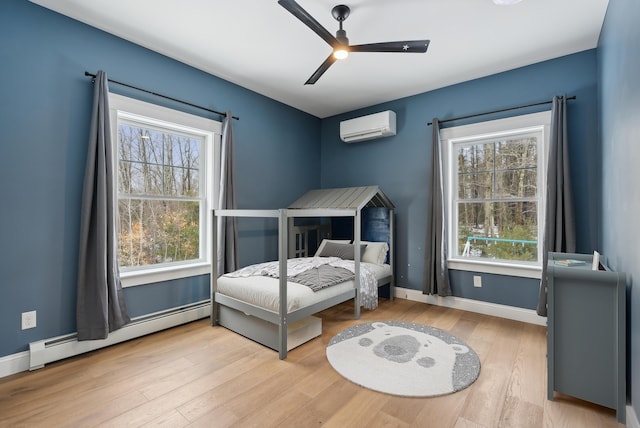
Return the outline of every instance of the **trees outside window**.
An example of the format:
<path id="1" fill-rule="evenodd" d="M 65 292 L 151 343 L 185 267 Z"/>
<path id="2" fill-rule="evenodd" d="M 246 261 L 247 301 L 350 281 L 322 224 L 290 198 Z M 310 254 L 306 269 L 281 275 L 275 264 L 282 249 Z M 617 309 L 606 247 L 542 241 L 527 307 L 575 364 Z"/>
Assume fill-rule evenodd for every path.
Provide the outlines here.
<path id="1" fill-rule="evenodd" d="M 219 122 L 113 94 L 110 94 L 112 132 L 117 170 L 116 183 L 118 204 L 117 223 L 119 260 L 123 285 L 135 285 L 207 273 L 210 268 L 209 232 L 216 184 L 214 170 L 219 168 L 218 161 L 221 127 Z"/>
<path id="2" fill-rule="evenodd" d="M 455 205 L 457 211 L 458 245 L 458 255 L 498 259 L 526 261 L 538 261 L 538 216 L 537 155 L 538 139 L 534 133 L 501 139 L 487 140 L 470 144 L 455 144 L 457 159 L 457 174 L 458 192 Z"/>
<path id="3" fill-rule="evenodd" d="M 445 158 L 445 181 L 449 226 L 449 249 L 450 267 L 476 269 L 478 264 L 492 264 L 496 273 L 507 273 L 499 265 L 505 266 L 508 271 L 509 266 L 539 267 L 542 259 L 540 241 L 544 224 L 543 213 L 545 143 L 548 133 L 549 112 L 530 115 L 441 130 L 441 136 Z"/>
<path id="4" fill-rule="evenodd" d="M 204 202 L 200 181 L 200 163 L 205 141 L 201 136 L 182 134 L 121 119 L 118 128 L 119 177 L 118 182 L 119 231 L 118 238 L 119 259 L 121 267 L 132 267 L 195 260 L 200 260 L 200 228 L 201 208 Z"/>

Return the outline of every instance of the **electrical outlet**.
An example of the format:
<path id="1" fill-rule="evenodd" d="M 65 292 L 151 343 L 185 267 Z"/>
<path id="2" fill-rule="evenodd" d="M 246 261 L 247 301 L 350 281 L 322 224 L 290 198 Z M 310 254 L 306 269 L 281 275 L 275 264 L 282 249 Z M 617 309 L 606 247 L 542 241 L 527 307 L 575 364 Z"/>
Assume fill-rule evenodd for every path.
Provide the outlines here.
<path id="1" fill-rule="evenodd" d="M 36 327 L 36 311 L 34 310 L 35 311 L 23 312 L 22 315 L 22 330 L 34 328 Z"/>
<path id="2" fill-rule="evenodd" d="M 473 279 L 473 283 L 474 287 L 478 288 L 482 287 L 482 277 L 480 276 L 474 276 Z"/>

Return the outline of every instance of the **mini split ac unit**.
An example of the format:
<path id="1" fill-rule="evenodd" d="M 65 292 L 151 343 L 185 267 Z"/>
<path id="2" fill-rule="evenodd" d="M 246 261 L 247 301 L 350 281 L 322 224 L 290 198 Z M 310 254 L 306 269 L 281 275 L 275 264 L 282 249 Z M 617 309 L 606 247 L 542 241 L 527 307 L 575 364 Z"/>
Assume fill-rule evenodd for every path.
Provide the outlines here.
<path id="1" fill-rule="evenodd" d="M 396 135 L 396 116 L 394 111 L 389 110 L 340 122 L 340 137 L 344 142 L 349 143 Z"/>

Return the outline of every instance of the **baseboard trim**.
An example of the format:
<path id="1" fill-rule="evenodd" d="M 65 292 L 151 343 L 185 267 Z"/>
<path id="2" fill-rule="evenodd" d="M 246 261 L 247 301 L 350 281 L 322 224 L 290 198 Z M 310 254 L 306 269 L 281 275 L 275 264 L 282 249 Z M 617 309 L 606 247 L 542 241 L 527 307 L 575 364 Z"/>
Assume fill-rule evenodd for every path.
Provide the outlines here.
<path id="1" fill-rule="evenodd" d="M 28 351 L 18 353 L 5 356 L 0 359 L 0 378 L 15 374 L 20 372 L 27 371 L 29 368 L 30 357 Z"/>
<path id="2" fill-rule="evenodd" d="M 547 321 L 546 317 L 541 317 L 533 310 L 492 303 L 452 296 L 443 297 L 423 294 L 420 290 L 401 288 L 403 287 L 395 287 L 395 297 L 415 301 L 446 307 L 494 316 L 538 325 L 546 326 Z"/>
<path id="3" fill-rule="evenodd" d="M 139 317 L 132 319 L 131 323 L 112 333 L 105 340 L 78 341 L 75 333 L 30 343 L 29 346 L 30 350 L 10 355 L 0 358 L 0 378 L 26 371 L 41 368 L 48 363 L 62 359 L 71 357 L 156 332 L 210 316 L 210 301 L 203 301 L 189 305 Z"/>
<path id="4" fill-rule="evenodd" d="M 626 427 L 629 428 L 640 428 L 640 423 L 637 415 L 634 408 L 630 405 L 626 405 Z"/>

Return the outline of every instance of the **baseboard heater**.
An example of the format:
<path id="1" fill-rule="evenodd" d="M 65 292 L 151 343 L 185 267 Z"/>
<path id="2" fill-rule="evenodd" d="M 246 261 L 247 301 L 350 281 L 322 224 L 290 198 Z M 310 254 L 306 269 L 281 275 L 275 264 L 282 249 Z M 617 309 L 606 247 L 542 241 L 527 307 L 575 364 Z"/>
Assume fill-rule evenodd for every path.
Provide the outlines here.
<path id="1" fill-rule="evenodd" d="M 41 369 L 46 364 L 102 348 L 169 328 L 210 316 L 211 307 L 209 299 L 188 305 L 174 308 L 135 318 L 128 324 L 122 328 L 109 334 L 108 338 L 101 340 L 78 341 L 76 333 L 56 337 L 30 343 L 29 348 L 30 365 L 29 370 Z"/>

